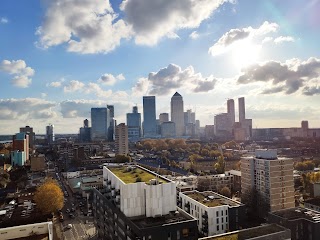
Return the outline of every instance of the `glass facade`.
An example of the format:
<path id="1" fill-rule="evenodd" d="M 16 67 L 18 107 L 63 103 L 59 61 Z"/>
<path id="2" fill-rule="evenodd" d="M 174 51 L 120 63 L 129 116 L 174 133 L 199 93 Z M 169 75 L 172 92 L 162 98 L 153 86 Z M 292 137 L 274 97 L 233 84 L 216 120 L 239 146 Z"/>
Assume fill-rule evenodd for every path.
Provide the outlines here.
<path id="1" fill-rule="evenodd" d="M 94 141 L 107 141 L 108 139 L 108 130 L 110 126 L 110 118 L 109 109 L 107 108 L 91 108 L 91 120 L 92 124 L 91 131 L 91 140 Z"/>
<path id="2" fill-rule="evenodd" d="M 143 115 L 144 119 L 143 128 L 144 137 L 155 137 L 156 135 L 156 113 L 155 96 L 144 96 L 143 99 Z"/>

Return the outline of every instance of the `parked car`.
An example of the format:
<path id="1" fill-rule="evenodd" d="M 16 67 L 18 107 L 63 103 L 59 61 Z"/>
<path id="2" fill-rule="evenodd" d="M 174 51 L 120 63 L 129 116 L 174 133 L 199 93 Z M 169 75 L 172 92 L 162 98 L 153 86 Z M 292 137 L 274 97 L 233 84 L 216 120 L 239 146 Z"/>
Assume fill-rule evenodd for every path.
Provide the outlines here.
<path id="1" fill-rule="evenodd" d="M 66 209 L 66 213 L 70 213 L 70 209 Z"/>
<path id="2" fill-rule="evenodd" d="M 73 228 L 72 227 L 72 224 L 68 224 L 67 227 L 69 229 Z"/>
<path id="3" fill-rule="evenodd" d="M 70 212 L 69 217 L 73 219 L 74 217 L 75 219 L 75 215 L 71 213 Z"/>

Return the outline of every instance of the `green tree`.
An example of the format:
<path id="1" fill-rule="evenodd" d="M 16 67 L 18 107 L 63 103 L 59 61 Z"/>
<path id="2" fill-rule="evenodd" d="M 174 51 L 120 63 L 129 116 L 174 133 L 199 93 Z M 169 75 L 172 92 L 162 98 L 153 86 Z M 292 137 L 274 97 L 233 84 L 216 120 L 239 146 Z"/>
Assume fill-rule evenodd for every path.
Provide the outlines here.
<path id="1" fill-rule="evenodd" d="M 265 219 L 267 217 L 268 213 L 270 210 L 270 206 L 267 201 L 262 195 L 261 193 L 254 188 L 252 188 L 242 193 L 241 200 L 241 202 L 245 204 L 247 213 L 247 217 L 252 220 L 261 218 Z"/>
<path id="2" fill-rule="evenodd" d="M 225 171 L 225 164 L 224 157 L 220 155 L 218 158 L 217 162 L 214 165 L 214 167 L 217 173 L 220 174 L 224 173 Z"/>
<path id="3" fill-rule="evenodd" d="M 54 212 L 63 208 L 64 202 L 64 196 L 62 191 L 58 184 L 55 180 L 51 179 L 47 179 L 43 184 L 38 187 L 35 194 L 34 199 L 40 211 L 44 214 L 48 214 Z"/>
<path id="4" fill-rule="evenodd" d="M 116 154 L 115 161 L 115 162 L 120 163 L 131 162 L 131 157 L 126 155 L 122 155 L 118 154 L 117 156 Z"/>

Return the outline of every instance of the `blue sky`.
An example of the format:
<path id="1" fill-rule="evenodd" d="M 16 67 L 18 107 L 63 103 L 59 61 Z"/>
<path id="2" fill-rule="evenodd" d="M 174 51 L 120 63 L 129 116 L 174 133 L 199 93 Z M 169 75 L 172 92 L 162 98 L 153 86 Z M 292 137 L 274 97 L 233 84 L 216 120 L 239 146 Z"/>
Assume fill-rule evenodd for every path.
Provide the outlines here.
<path id="1" fill-rule="evenodd" d="M 202 126 L 213 123 L 214 115 L 226 111 L 226 98 L 246 97 L 247 117 L 252 118 L 254 127 L 282 127 L 299 126 L 301 120 L 309 120 L 310 127 L 320 127 L 320 111 L 318 105 L 320 101 L 320 60 L 319 51 L 320 0 L 266 1 L 240 0 L 236 1 L 218 0 L 128 0 L 124 1 L 88 0 L 52 0 L 48 1 L 0 0 L 0 134 L 11 134 L 17 132 L 20 126 L 32 125 L 37 133 L 43 133 L 48 123 L 54 124 L 57 133 L 76 133 L 84 118 L 90 118 L 90 108 L 114 103 L 117 122 L 125 122 L 125 113 L 130 111 L 135 103 L 142 113 L 142 95 L 156 95 L 157 113 L 170 111 L 170 98 L 176 90 L 184 97 L 185 110 L 193 109 Z"/>

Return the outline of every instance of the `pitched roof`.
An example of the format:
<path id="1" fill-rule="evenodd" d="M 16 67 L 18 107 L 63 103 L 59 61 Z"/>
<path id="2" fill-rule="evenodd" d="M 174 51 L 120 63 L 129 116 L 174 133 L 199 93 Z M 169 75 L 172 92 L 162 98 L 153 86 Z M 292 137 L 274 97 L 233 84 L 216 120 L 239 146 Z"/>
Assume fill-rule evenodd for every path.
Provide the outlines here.
<path id="1" fill-rule="evenodd" d="M 180 96 L 181 98 L 181 95 L 177 92 L 172 96 Z"/>

